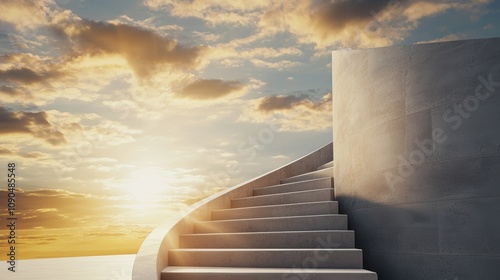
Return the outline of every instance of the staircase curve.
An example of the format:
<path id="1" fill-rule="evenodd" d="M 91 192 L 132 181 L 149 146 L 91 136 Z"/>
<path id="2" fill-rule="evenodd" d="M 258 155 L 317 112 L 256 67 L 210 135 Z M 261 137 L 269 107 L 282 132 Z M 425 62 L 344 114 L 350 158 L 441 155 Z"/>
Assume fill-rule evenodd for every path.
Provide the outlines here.
<path id="1" fill-rule="evenodd" d="M 328 279 L 345 280 L 377 280 L 377 274 L 363 269 L 362 250 L 355 248 L 353 231 L 347 228 L 347 216 L 338 213 L 338 204 L 334 197 L 333 168 L 333 142 L 323 147 L 293 162 L 268 173 L 236 186 L 229 188 L 202 200 L 189 207 L 180 215 L 157 227 L 144 241 L 136 257 L 132 275 L 132 280 L 248 280 L 252 279 L 275 280 L 324 280 Z"/>

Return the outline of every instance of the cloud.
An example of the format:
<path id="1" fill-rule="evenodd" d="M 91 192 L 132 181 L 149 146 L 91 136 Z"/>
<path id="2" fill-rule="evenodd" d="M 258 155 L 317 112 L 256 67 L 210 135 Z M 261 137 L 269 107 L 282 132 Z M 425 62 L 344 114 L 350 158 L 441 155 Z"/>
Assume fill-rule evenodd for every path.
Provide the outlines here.
<path id="1" fill-rule="evenodd" d="M 32 165 L 38 163 L 39 166 L 48 161 L 51 164 L 53 164 L 50 154 L 45 153 L 36 151 L 23 152 L 17 147 L 13 145 L 2 143 L 2 147 L 0 149 L 0 158 L 4 158 L 10 160 L 18 161 L 22 161 L 24 165 Z"/>
<path id="2" fill-rule="evenodd" d="M 95 56 L 91 59 L 84 55 L 72 58 L 68 57 L 54 57 L 42 56 L 26 53 L 12 53 L 0 56 L 0 93 L 5 103 L 14 103 L 26 105 L 44 105 L 58 98 L 62 98 L 85 101 L 90 101 L 95 100 L 98 96 L 96 92 L 118 74 L 123 74 L 123 71 L 115 71 L 121 67 L 113 65 L 114 61 L 108 58 L 105 62 L 107 65 L 101 65 L 99 56 Z"/>
<path id="3" fill-rule="evenodd" d="M 407 37 L 410 32 L 415 29 L 422 18 L 433 16 L 451 9 L 469 11 L 473 19 L 484 13 L 483 8 L 492 0 L 436 1 L 410 0 L 348 0 L 342 1 L 320 0 L 287 0 L 265 1 L 245 1 L 252 2 L 247 4 L 240 1 L 208 1 L 196 0 L 192 1 L 174 0 L 147 0 L 144 4 L 152 9 L 164 9 L 174 16 L 199 18 L 211 25 L 252 25 L 256 27 L 256 33 L 243 39 L 237 39 L 233 43 L 244 44 L 254 43 L 261 39 L 283 32 L 291 33 L 301 44 L 313 44 L 320 50 L 333 47 L 372 47 L 390 45 Z"/>
<path id="4" fill-rule="evenodd" d="M 283 60 L 275 62 L 270 62 L 259 59 L 251 59 L 252 64 L 258 67 L 266 68 L 271 69 L 275 69 L 281 71 L 289 70 L 290 69 L 302 65 L 302 63 L 294 61 Z"/>
<path id="5" fill-rule="evenodd" d="M 81 52 L 88 53 L 97 53 L 102 52 L 112 54 L 118 54 L 125 58 L 134 71 L 136 75 L 142 78 L 146 78 L 161 70 L 161 66 L 170 66 L 174 68 L 187 69 L 194 69 L 202 65 L 203 53 L 206 47 L 202 46 L 183 46 L 173 39 L 161 36 L 154 31 L 123 24 L 116 24 L 99 21 L 82 20 L 75 25 L 78 29 L 71 34 L 67 34 L 73 40 L 78 43 Z"/>
<path id="6" fill-rule="evenodd" d="M 194 31 L 193 34 L 195 37 L 207 42 L 214 42 L 219 40 L 222 36 L 223 35 L 218 34 L 214 34 L 206 32 L 204 32 Z"/>
<path id="7" fill-rule="evenodd" d="M 53 79 L 61 77 L 62 73 L 55 71 L 51 71 L 39 73 L 28 68 L 17 68 L 19 69 L 0 70 L 0 81 L 4 80 L 20 84 L 24 84 L 28 85 L 36 83 L 41 83 Z"/>
<path id="8" fill-rule="evenodd" d="M 18 229 L 23 238 L 18 240 L 24 249 L 22 258 L 60 257 L 86 255 L 130 254 L 137 251 L 142 241 L 158 223 L 158 217 L 174 213 L 171 199 L 165 198 L 157 203 L 149 203 L 148 218 L 143 215 L 143 209 L 123 197 L 117 197 L 86 194 L 59 189 L 48 189 L 26 190 L 18 188 L 16 192 L 16 197 L 20 202 L 17 206 Z M 0 189 L 0 200 L 5 201 L 7 197 L 7 189 Z M 80 242 L 82 237 L 92 236 L 92 244 Z M 7 216 L 6 211 L 0 214 L 0 219 L 4 220 Z M 0 256 L 1 261 L 6 259 Z"/>
<path id="9" fill-rule="evenodd" d="M 264 15 L 259 23 L 261 29 L 271 28 L 278 33 L 277 27 L 284 29 L 296 36 L 300 43 L 313 44 L 319 49 L 325 49 L 329 47 L 373 47 L 390 45 L 407 37 L 411 31 L 418 27 L 419 21 L 424 18 L 437 15 L 451 9 L 469 11 L 473 14 L 477 14 L 489 0 L 476 0 L 456 2 L 443 1 L 395 0 L 378 0 L 374 1 L 366 0 L 332 1 L 324 0 L 322 1 L 312 1 L 308 4 L 302 4 L 298 7 L 287 7 L 269 11 Z"/>
<path id="10" fill-rule="evenodd" d="M 20 111 L 14 112 L 7 110 L 6 108 L 0 107 L 0 134 L 9 135 L 22 134 L 27 135 L 44 140 L 46 142 L 54 146 L 65 144 L 67 141 L 63 133 L 53 126 L 53 124 L 48 121 L 48 116 L 46 112 L 24 112 Z"/>
<path id="11" fill-rule="evenodd" d="M 242 0 L 234 0 L 230 1 L 220 0 L 209 1 L 201 0 L 186 1 L 178 0 L 145 0 L 144 4 L 152 9 L 166 9 L 171 15 L 179 17 L 191 17 L 200 18 L 208 22 L 213 25 L 222 24 L 232 24 L 243 25 L 252 24 L 252 19 L 258 18 L 259 10 L 267 6 L 268 6 L 271 1 L 265 0 L 256 0 L 252 1 Z"/>
<path id="12" fill-rule="evenodd" d="M 242 91 L 245 87 L 241 82 L 237 81 L 226 81 L 219 79 L 199 79 L 187 85 L 180 90 L 177 94 L 179 97 L 199 100 L 216 99 L 228 96 L 232 94 L 238 93 Z"/>
<path id="13" fill-rule="evenodd" d="M 3 13 L 0 13 L 0 21 L 2 21 L 14 25 L 16 29 L 23 31 L 36 28 L 42 25 L 47 24 L 48 21 L 47 14 L 49 10 L 49 6 L 53 1 L 45 0 L 34 1 L 26 0 L 2 0 L 0 3 L 0 9 Z"/>
<path id="14" fill-rule="evenodd" d="M 84 114 L 80 115 L 56 110 L 50 110 L 46 112 L 48 120 L 59 128 L 64 134 L 68 140 L 68 143 L 72 143 L 74 145 L 80 143 L 89 143 L 96 147 L 113 146 L 134 142 L 135 140 L 134 136 L 142 132 L 141 130 L 129 128 L 129 127 L 119 122 L 108 120 L 94 114 Z M 92 123 L 85 125 L 85 123 L 92 119 Z"/>
<path id="15" fill-rule="evenodd" d="M 247 61 L 258 67 L 272 69 L 276 69 L 281 71 L 302 65 L 302 63 L 295 61 L 290 61 L 291 58 L 303 55 L 303 51 L 295 47 L 278 48 L 264 47 L 244 47 L 240 46 L 238 40 L 227 43 L 220 44 L 210 48 L 209 53 L 210 58 L 215 61 L 220 61 L 225 65 L 234 66 L 243 64 L 243 62 Z M 284 57 L 289 58 L 289 59 L 284 59 Z"/>
<path id="16" fill-rule="evenodd" d="M 130 101 L 126 106 L 140 118 L 157 119 L 166 106 L 151 96 L 161 96 L 171 95 L 175 92 L 192 99 L 206 100 L 243 92 L 244 86 L 236 81 L 221 81 L 209 80 L 198 77 L 192 73 L 203 68 L 213 58 L 209 54 L 207 45 L 184 45 L 166 34 L 181 30 L 181 26 L 157 26 L 153 25 L 154 17 L 138 21 L 126 16 L 122 16 L 115 20 L 106 21 L 95 21 L 81 18 L 69 10 L 63 10 L 52 2 L 46 1 L 41 3 L 45 8 L 46 20 L 39 25 L 51 31 L 52 39 L 61 47 L 62 55 L 42 57 L 30 54 L 13 53 L 2 57 L 0 68 L 0 93 L 7 102 L 42 106 L 61 98 L 86 101 L 101 99 L 114 108 L 115 104 L 108 103 L 113 99 L 125 99 Z M 116 80 L 126 81 L 130 86 L 118 96 L 111 98 L 100 95 L 102 89 Z M 199 90 L 199 86 L 207 86 L 203 95 Z M 206 34 L 198 33 L 208 39 L 217 39 Z M 138 92 L 149 92 L 147 96 Z"/>
<path id="17" fill-rule="evenodd" d="M 305 95 L 299 96 L 287 95 L 289 96 L 283 95 L 278 96 L 274 96 L 266 97 L 258 99 L 257 106 L 257 110 L 263 112 L 270 112 L 280 110 L 288 110 L 292 109 L 297 106 L 301 105 L 301 103 L 306 103 L 310 102 Z"/>
<path id="18" fill-rule="evenodd" d="M 344 29 L 348 26 L 353 24 L 357 25 L 360 23 L 366 23 L 373 20 L 373 15 L 387 8 L 394 0 L 368 0 L 346 1 L 330 1 L 322 0 L 312 13 L 314 28 L 323 32 L 327 32 L 330 30 L 336 33 Z M 402 0 L 397 2 L 400 4 L 407 1 Z"/>
<path id="19" fill-rule="evenodd" d="M 466 37 L 466 35 L 461 33 L 456 33 L 458 34 L 450 34 L 443 37 L 437 38 L 432 40 L 424 41 L 417 42 L 416 44 L 433 43 L 441 42 L 452 41 L 463 39 L 467 38 Z"/>
<path id="20" fill-rule="evenodd" d="M 246 109 L 239 119 L 241 121 L 255 123 L 272 123 L 280 127 L 281 131 L 320 131 L 331 127 L 332 109 L 332 93 L 327 93 L 318 100 L 309 94 L 291 95 L 284 95 L 264 97 L 250 101 L 251 106 Z"/>

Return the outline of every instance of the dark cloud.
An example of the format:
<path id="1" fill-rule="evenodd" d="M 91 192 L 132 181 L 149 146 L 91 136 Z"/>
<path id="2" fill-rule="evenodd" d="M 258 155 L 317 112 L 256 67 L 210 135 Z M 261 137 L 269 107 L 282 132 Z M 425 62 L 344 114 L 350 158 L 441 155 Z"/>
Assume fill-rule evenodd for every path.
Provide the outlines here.
<path id="1" fill-rule="evenodd" d="M 259 101 L 257 109 L 260 111 L 267 112 L 278 110 L 287 110 L 292 109 L 296 106 L 301 104 L 303 101 L 307 100 L 307 96 L 295 96 L 290 95 L 286 96 L 272 96 L 263 98 Z"/>
<path id="2" fill-rule="evenodd" d="M 334 30 L 342 30 L 347 26 L 354 23 L 365 23 L 374 20 L 374 15 L 388 8 L 393 7 L 407 1 L 403 0 L 396 1 L 392 0 L 359 0 L 337 1 L 324 0 L 319 2 L 319 4 L 313 14 L 317 24 L 322 28 L 330 28 Z"/>
<path id="3" fill-rule="evenodd" d="M 326 109 L 331 108 L 332 96 L 330 93 L 323 96 L 321 100 L 317 101 L 311 100 L 309 95 L 286 95 L 265 97 L 258 100 L 257 106 L 257 110 L 261 112 L 266 113 L 274 111 L 285 110 L 291 110 L 299 106 L 303 106 L 311 110 L 316 110 L 318 111 Z"/>
<path id="4" fill-rule="evenodd" d="M 11 86 L 1 85 L 0 86 L 0 93 L 5 95 L 13 97 L 19 94 L 21 93 L 15 88 Z"/>
<path id="5" fill-rule="evenodd" d="M 10 111 L 0 106 L 0 134 L 28 134 L 36 138 L 42 139 L 48 143 L 55 146 L 67 143 L 63 133 L 56 129 L 48 120 L 48 115 L 44 112 L 23 112 L 19 111 L 15 112 Z"/>
<path id="6" fill-rule="evenodd" d="M 186 86 L 179 91 L 178 94 L 181 97 L 193 99 L 206 100 L 211 99 L 215 99 L 230 95 L 230 94 L 241 90 L 245 87 L 241 82 L 237 81 L 226 81 L 218 79 L 200 79 Z"/>
<path id="7" fill-rule="evenodd" d="M 51 79 L 55 79 L 59 78 L 64 75 L 56 71 L 50 71 L 39 73 L 32 70 L 28 68 L 21 68 L 17 69 L 13 68 L 6 70 L 0 70 L 0 81 L 8 81 L 26 85 L 45 82 Z M 2 90 L 12 91 L 13 90 L 3 86 Z"/>
<path id="8" fill-rule="evenodd" d="M 124 57 L 137 75 L 143 78 L 151 75 L 158 71 L 158 67 L 164 65 L 169 65 L 180 68 L 194 69 L 201 63 L 203 51 L 207 48 L 203 46 L 183 46 L 173 39 L 161 36 L 156 32 L 129 25 L 108 23 L 99 21 L 82 20 L 80 24 L 76 25 L 79 29 L 71 38 L 75 40 L 84 52 L 89 53 L 96 53 L 103 52 L 113 54 L 118 54 Z"/>

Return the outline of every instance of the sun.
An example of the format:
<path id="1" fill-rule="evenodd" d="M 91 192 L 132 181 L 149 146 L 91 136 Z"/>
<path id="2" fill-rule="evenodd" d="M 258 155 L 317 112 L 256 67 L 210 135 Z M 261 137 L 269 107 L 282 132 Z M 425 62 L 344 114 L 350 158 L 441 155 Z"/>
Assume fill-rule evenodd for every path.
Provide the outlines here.
<path id="1" fill-rule="evenodd" d="M 149 201 L 153 200 L 162 193 L 168 193 L 168 190 L 171 188 L 170 179 L 167 173 L 162 168 L 154 167 L 145 167 L 130 173 L 119 187 L 124 193 L 125 195 L 130 196 L 133 200 L 142 201 Z"/>

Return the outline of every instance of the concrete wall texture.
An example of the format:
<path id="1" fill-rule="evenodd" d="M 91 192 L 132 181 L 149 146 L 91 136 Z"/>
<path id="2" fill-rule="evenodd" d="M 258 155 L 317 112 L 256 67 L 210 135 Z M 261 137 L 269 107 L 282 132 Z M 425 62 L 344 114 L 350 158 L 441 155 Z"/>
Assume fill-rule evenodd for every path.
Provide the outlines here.
<path id="1" fill-rule="evenodd" d="M 363 249 L 365 268 L 377 272 L 381 280 L 445 279 L 450 280 L 500 280 L 500 38 L 494 38 L 361 50 L 342 50 L 333 52 L 333 114 L 335 166 L 334 170 L 335 192 L 342 212 L 348 214 L 350 228 L 356 230 L 356 246 Z"/>

